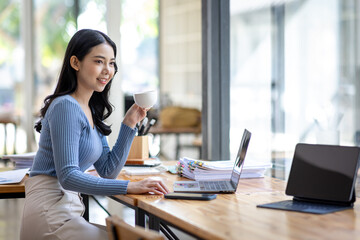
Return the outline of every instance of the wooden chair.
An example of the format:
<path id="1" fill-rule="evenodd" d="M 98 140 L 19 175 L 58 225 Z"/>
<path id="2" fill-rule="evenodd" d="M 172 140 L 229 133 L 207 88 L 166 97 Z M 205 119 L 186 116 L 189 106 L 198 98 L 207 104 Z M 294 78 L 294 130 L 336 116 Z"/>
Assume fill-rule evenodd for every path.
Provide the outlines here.
<path id="1" fill-rule="evenodd" d="M 164 237 L 162 236 L 157 232 L 152 230 L 148 230 L 139 226 L 134 227 L 128 224 L 116 216 L 112 216 L 107 218 L 106 219 L 106 223 L 108 235 L 110 240 L 164 240 Z"/>
<path id="2" fill-rule="evenodd" d="M 15 129 L 14 133 L 13 154 L 16 154 L 16 142 L 17 128 L 19 124 L 19 116 L 18 116 L 11 112 L 0 112 L 0 124 L 4 125 L 4 155 L 7 155 L 7 125 L 10 124 L 14 125 L 14 129 Z"/>

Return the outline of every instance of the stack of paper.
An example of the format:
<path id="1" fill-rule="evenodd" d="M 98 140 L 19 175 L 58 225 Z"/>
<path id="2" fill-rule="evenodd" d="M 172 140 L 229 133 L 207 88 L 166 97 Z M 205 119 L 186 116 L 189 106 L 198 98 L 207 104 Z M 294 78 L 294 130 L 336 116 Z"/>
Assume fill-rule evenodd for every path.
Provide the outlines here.
<path id="1" fill-rule="evenodd" d="M 227 160 L 225 161 L 209 161 L 197 160 L 185 157 L 180 159 L 177 164 L 177 171 L 180 176 L 188 178 L 194 180 L 218 180 L 229 179 L 231 176 L 234 164 L 234 161 Z M 271 163 L 258 163 L 254 164 L 245 164 L 242 170 L 241 174 L 241 178 L 257 178 L 264 177 L 265 170 L 272 166 Z"/>
<path id="2" fill-rule="evenodd" d="M 123 170 L 124 170 L 125 174 L 130 175 L 155 175 L 160 174 L 167 171 L 168 170 L 166 166 L 162 165 L 158 165 L 160 166 L 152 167 L 129 167 L 125 166 Z"/>
<path id="3" fill-rule="evenodd" d="M 15 165 L 15 169 L 18 169 L 31 168 L 33 163 L 34 158 L 36 154 L 36 152 L 31 152 L 29 153 L 19 154 L 9 155 L 5 155 L 1 158 L 6 159 L 10 159 Z"/>
<path id="4" fill-rule="evenodd" d="M 21 182 L 24 177 L 25 176 L 29 169 L 30 168 L 25 168 L 27 169 L 11 170 L 13 171 L 0 172 L 0 184 L 10 184 L 17 183 Z"/>

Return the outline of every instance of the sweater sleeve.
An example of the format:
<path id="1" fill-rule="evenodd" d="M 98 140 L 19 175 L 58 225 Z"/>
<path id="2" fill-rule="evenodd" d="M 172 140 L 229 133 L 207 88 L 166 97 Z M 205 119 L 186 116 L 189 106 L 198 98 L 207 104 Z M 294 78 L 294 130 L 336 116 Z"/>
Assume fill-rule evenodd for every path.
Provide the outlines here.
<path id="1" fill-rule="evenodd" d="M 129 181 L 123 181 L 112 179 L 105 179 L 83 173 L 80 169 L 79 164 L 79 142 L 84 124 L 79 114 L 81 112 L 81 108 L 74 103 L 69 101 L 61 101 L 53 108 L 51 114 L 49 114 L 49 122 L 56 173 L 60 183 L 65 189 L 92 195 L 108 195 L 125 194 L 127 191 L 127 186 Z"/>
<path id="2" fill-rule="evenodd" d="M 131 146 L 133 140 L 135 136 L 136 130 L 131 128 L 124 124 L 121 124 L 121 126 L 117 140 L 111 151 L 109 147 L 105 136 L 102 137 L 103 153 L 99 159 L 94 165 L 98 173 L 101 177 L 108 178 L 116 178 L 123 167 L 127 159 Z"/>

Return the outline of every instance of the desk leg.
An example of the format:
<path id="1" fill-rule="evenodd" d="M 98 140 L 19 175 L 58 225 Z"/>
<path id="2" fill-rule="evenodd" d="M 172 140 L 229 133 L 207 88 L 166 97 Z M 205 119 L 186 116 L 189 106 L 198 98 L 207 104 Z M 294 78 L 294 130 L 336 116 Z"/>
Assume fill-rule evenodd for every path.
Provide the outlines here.
<path id="1" fill-rule="evenodd" d="M 153 214 L 149 214 L 149 229 L 155 230 L 156 231 L 160 231 L 160 219 L 154 215 Z"/>
<path id="2" fill-rule="evenodd" d="M 135 224 L 142 227 L 145 227 L 145 211 L 137 207 L 135 210 Z"/>
<path id="3" fill-rule="evenodd" d="M 159 232 L 161 229 L 161 232 L 168 238 L 166 239 L 173 240 L 179 240 L 179 239 L 171 230 L 166 224 L 160 222 L 160 218 L 159 218 L 152 214 L 149 214 L 149 229 L 154 230 Z"/>
<path id="4" fill-rule="evenodd" d="M 87 221 L 89 221 L 89 196 L 85 194 L 81 194 L 82 200 L 85 207 L 85 212 L 84 210 L 83 218 Z"/>

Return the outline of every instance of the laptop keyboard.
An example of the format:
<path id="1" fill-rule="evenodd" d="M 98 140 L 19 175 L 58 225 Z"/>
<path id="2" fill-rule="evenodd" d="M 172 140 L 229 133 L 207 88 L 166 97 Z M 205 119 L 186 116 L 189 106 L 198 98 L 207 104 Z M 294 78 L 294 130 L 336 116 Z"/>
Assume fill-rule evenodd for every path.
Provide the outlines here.
<path id="1" fill-rule="evenodd" d="M 221 181 L 200 181 L 199 184 L 201 189 L 210 190 L 224 190 L 228 189 L 227 182 Z"/>

